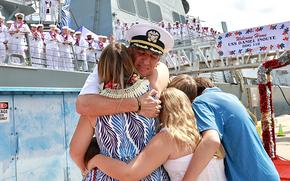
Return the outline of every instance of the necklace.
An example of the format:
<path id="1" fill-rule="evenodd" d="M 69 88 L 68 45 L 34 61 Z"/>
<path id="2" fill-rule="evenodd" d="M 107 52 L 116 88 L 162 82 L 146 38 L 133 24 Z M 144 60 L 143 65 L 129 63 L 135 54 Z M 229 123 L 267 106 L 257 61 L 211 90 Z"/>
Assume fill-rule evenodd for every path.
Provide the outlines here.
<path id="1" fill-rule="evenodd" d="M 138 97 L 142 95 L 148 91 L 149 83 L 150 82 L 146 79 L 139 79 L 131 86 L 127 88 L 123 89 L 113 89 L 107 88 L 100 91 L 100 95 L 112 98 L 131 98 Z"/>

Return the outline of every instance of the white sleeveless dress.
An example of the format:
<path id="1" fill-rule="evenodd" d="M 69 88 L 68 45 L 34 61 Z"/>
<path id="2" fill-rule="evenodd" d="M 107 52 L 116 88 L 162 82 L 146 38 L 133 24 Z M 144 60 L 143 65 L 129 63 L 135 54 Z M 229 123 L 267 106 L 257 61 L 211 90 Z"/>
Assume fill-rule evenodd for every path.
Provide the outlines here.
<path id="1" fill-rule="evenodd" d="M 198 177 L 197 181 L 225 181 L 227 180 L 225 175 L 224 164 L 224 159 L 217 159 L 213 158 L 208 164 Z M 170 177 L 171 181 L 180 181 L 182 180 L 184 175 L 191 160 L 193 154 L 191 154 L 172 160 L 167 160 L 163 165 L 165 169 L 168 173 Z"/>

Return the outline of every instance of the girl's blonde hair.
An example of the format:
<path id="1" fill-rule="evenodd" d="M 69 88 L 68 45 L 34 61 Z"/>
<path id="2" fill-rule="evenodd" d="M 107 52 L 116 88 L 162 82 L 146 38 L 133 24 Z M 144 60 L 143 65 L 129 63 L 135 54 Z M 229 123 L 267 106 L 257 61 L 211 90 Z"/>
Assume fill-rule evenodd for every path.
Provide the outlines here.
<path id="1" fill-rule="evenodd" d="M 98 65 L 98 70 L 99 80 L 102 84 L 102 82 L 107 83 L 111 81 L 112 81 L 112 83 L 120 85 L 120 88 L 124 88 L 126 83 L 133 73 L 137 73 L 137 71 L 134 66 L 132 59 L 128 52 L 128 50 L 125 46 L 125 45 L 118 43 L 112 43 L 107 46 L 102 52 Z"/>
<path id="2" fill-rule="evenodd" d="M 160 119 L 161 123 L 160 124 L 161 128 L 167 128 L 168 132 L 177 142 L 181 146 L 185 146 L 194 149 L 200 140 L 200 136 L 198 131 L 196 127 L 196 122 L 193 110 L 192 111 L 191 103 L 185 93 L 173 87 L 165 89 L 161 94 L 160 99 L 162 103 L 162 109 L 160 113 Z"/>

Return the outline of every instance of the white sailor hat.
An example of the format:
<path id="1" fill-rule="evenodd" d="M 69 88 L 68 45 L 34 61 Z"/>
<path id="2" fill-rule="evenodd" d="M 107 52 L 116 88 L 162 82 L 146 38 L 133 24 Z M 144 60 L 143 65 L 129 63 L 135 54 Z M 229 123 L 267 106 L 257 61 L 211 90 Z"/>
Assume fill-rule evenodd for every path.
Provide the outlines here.
<path id="1" fill-rule="evenodd" d="M 82 32 L 78 31 L 77 31 L 74 33 L 75 35 L 82 34 Z"/>
<path id="2" fill-rule="evenodd" d="M 70 28 L 68 29 L 69 31 L 74 33 L 76 31 Z"/>
<path id="3" fill-rule="evenodd" d="M 162 28 L 152 24 L 137 24 L 135 25 L 134 25 L 128 30 L 125 39 L 130 42 L 130 46 L 139 48 L 152 51 L 154 53 L 161 55 L 169 51 L 173 48 L 174 42 L 173 38 L 169 32 Z"/>
<path id="4" fill-rule="evenodd" d="M 44 27 L 44 25 L 42 24 L 37 24 L 37 27 Z"/>
<path id="5" fill-rule="evenodd" d="M 36 28 L 38 26 L 36 24 L 32 24 L 29 26 L 34 27 Z"/>
<path id="6" fill-rule="evenodd" d="M 23 19 L 24 15 L 23 13 L 17 13 L 16 12 L 15 17 L 22 17 Z"/>
<path id="7" fill-rule="evenodd" d="M 9 20 L 5 22 L 7 23 L 5 24 L 13 24 L 15 22 L 11 20 Z"/>
<path id="8" fill-rule="evenodd" d="M 5 17 L 1 15 L 0 14 L 0 19 L 5 20 Z"/>
<path id="9" fill-rule="evenodd" d="M 69 29 L 69 27 L 67 26 L 63 26 L 62 29 Z"/>
<path id="10" fill-rule="evenodd" d="M 93 34 L 91 33 L 87 33 L 86 36 L 92 36 L 93 38 Z"/>
<path id="11" fill-rule="evenodd" d="M 49 27 L 52 28 L 56 28 L 58 27 L 54 24 L 50 24 Z"/>

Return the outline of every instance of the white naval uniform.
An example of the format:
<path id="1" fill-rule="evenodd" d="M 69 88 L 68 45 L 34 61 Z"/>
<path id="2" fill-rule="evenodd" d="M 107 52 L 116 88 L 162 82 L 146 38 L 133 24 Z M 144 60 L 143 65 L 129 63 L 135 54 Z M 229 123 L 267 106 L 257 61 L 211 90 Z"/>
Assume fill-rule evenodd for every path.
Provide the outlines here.
<path id="1" fill-rule="evenodd" d="M 84 38 L 81 37 L 79 40 L 75 39 L 74 46 L 74 50 L 76 55 L 76 59 L 79 60 L 83 61 L 82 68 L 84 71 L 88 71 L 87 57 L 86 56 L 87 43 Z"/>
<path id="2" fill-rule="evenodd" d="M 61 39 L 59 35 L 55 32 L 55 36 L 53 33 L 48 32 L 45 36 L 46 51 L 47 68 L 54 69 L 59 69 L 60 54 L 59 49 L 59 45 L 61 41 Z"/>
<path id="3" fill-rule="evenodd" d="M 46 34 L 44 32 L 40 32 L 38 31 L 42 40 L 42 43 L 39 47 L 40 58 L 43 65 L 45 64 L 46 57 L 45 52 L 45 38 Z"/>
<path id="4" fill-rule="evenodd" d="M 29 33 L 30 31 L 30 30 L 27 24 L 23 23 L 22 24 L 20 23 L 14 22 L 14 24 L 12 24 L 9 30 L 10 35 L 11 33 L 10 42 L 11 48 L 10 52 L 11 54 L 15 54 L 22 55 L 25 59 L 25 54 L 24 50 L 25 50 L 27 44 L 26 43 L 25 34 Z M 20 63 L 20 59 L 15 57 L 14 57 L 11 59 L 11 63 Z M 16 31 L 19 30 L 19 32 L 18 33 L 14 32 Z"/>
<path id="5" fill-rule="evenodd" d="M 96 48 L 96 59 L 98 59 L 98 61 L 100 57 L 103 49 L 106 47 L 105 43 L 102 42 L 98 40 L 98 41 L 95 42 Z"/>
<path id="6" fill-rule="evenodd" d="M 58 0 L 50 0 L 51 4 L 50 10 L 52 11 L 50 11 L 51 15 L 51 19 L 54 23 L 55 22 L 57 21 L 58 9 Z"/>
<path id="7" fill-rule="evenodd" d="M 189 38 L 189 30 L 187 25 L 185 23 L 181 28 L 182 40 L 185 40 Z"/>
<path id="8" fill-rule="evenodd" d="M 123 30 L 121 23 L 115 23 L 115 28 L 114 26 L 115 30 L 115 36 L 117 41 L 124 39 L 123 38 L 123 33 L 122 28 Z"/>
<path id="9" fill-rule="evenodd" d="M 180 26 L 176 27 L 176 25 L 173 29 L 173 38 L 176 40 L 181 40 L 181 30 Z"/>
<path id="10" fill-rule="evenodd" d="M 59 67 L 63 70 L 73 71 L 74 69 L 73 61 L 72 50 L 72 44 L 74 40 L 70 34 L 66 35 L 62 35 L 61 37 L 61 40 L 62 44 L 60 44 L 60 56 L 62 61 L 60 62 Z"/>
<path id="11" fill-rule="evenodd" d="M 4 24 L 0 24 L 0 64 L 3 63 L 4 63 L 6 56 L 7 50 L 6 52 L 6 47 L 4 43 L 5 42 L 6 42 L 8 37 L 7 36 L 7 28 Z"/>
<path id="12" fill-rule="evenodd" d="M 30 54 L 32 66 L 37 67 L 44 67 L 42 63 L 43 45 L 43 41 L 40 33 L 36 31 L 35 32 L 31 32 L 31 34 L 29 36 L 30 50 Z"/>
<path id="13" fill-rule="evenodd" d="M 86 53 L 87 57 L 87 61 L 90 62 L 96 62 L 96 47 L 94 39 L 90 39 L 92 40 L 86 40 L 87 46 Z"/>
<path id="14" fill-rule="evenodd" d="M 39 4 L 40 3 L 39 15 L 40 13 L 40 19 L 41 21 L 45 21 L 46 19 L 47 4 L 48 3 L 47 0 L 40 0 Z"/>
<path id="15" fill-rule="evenodd" d="M 128 32 L 129 28 L 128 25 L 124 26 L 123 30 L 124 28 L 123 32 L 125 38 L 127 35 L 127 30 Z"/>
<path id="16" fill-rule="evenodd" d="M 173 28 L 172 26 L 167 26 L 165 29 L 173 36 L 174 35 Z"/>

